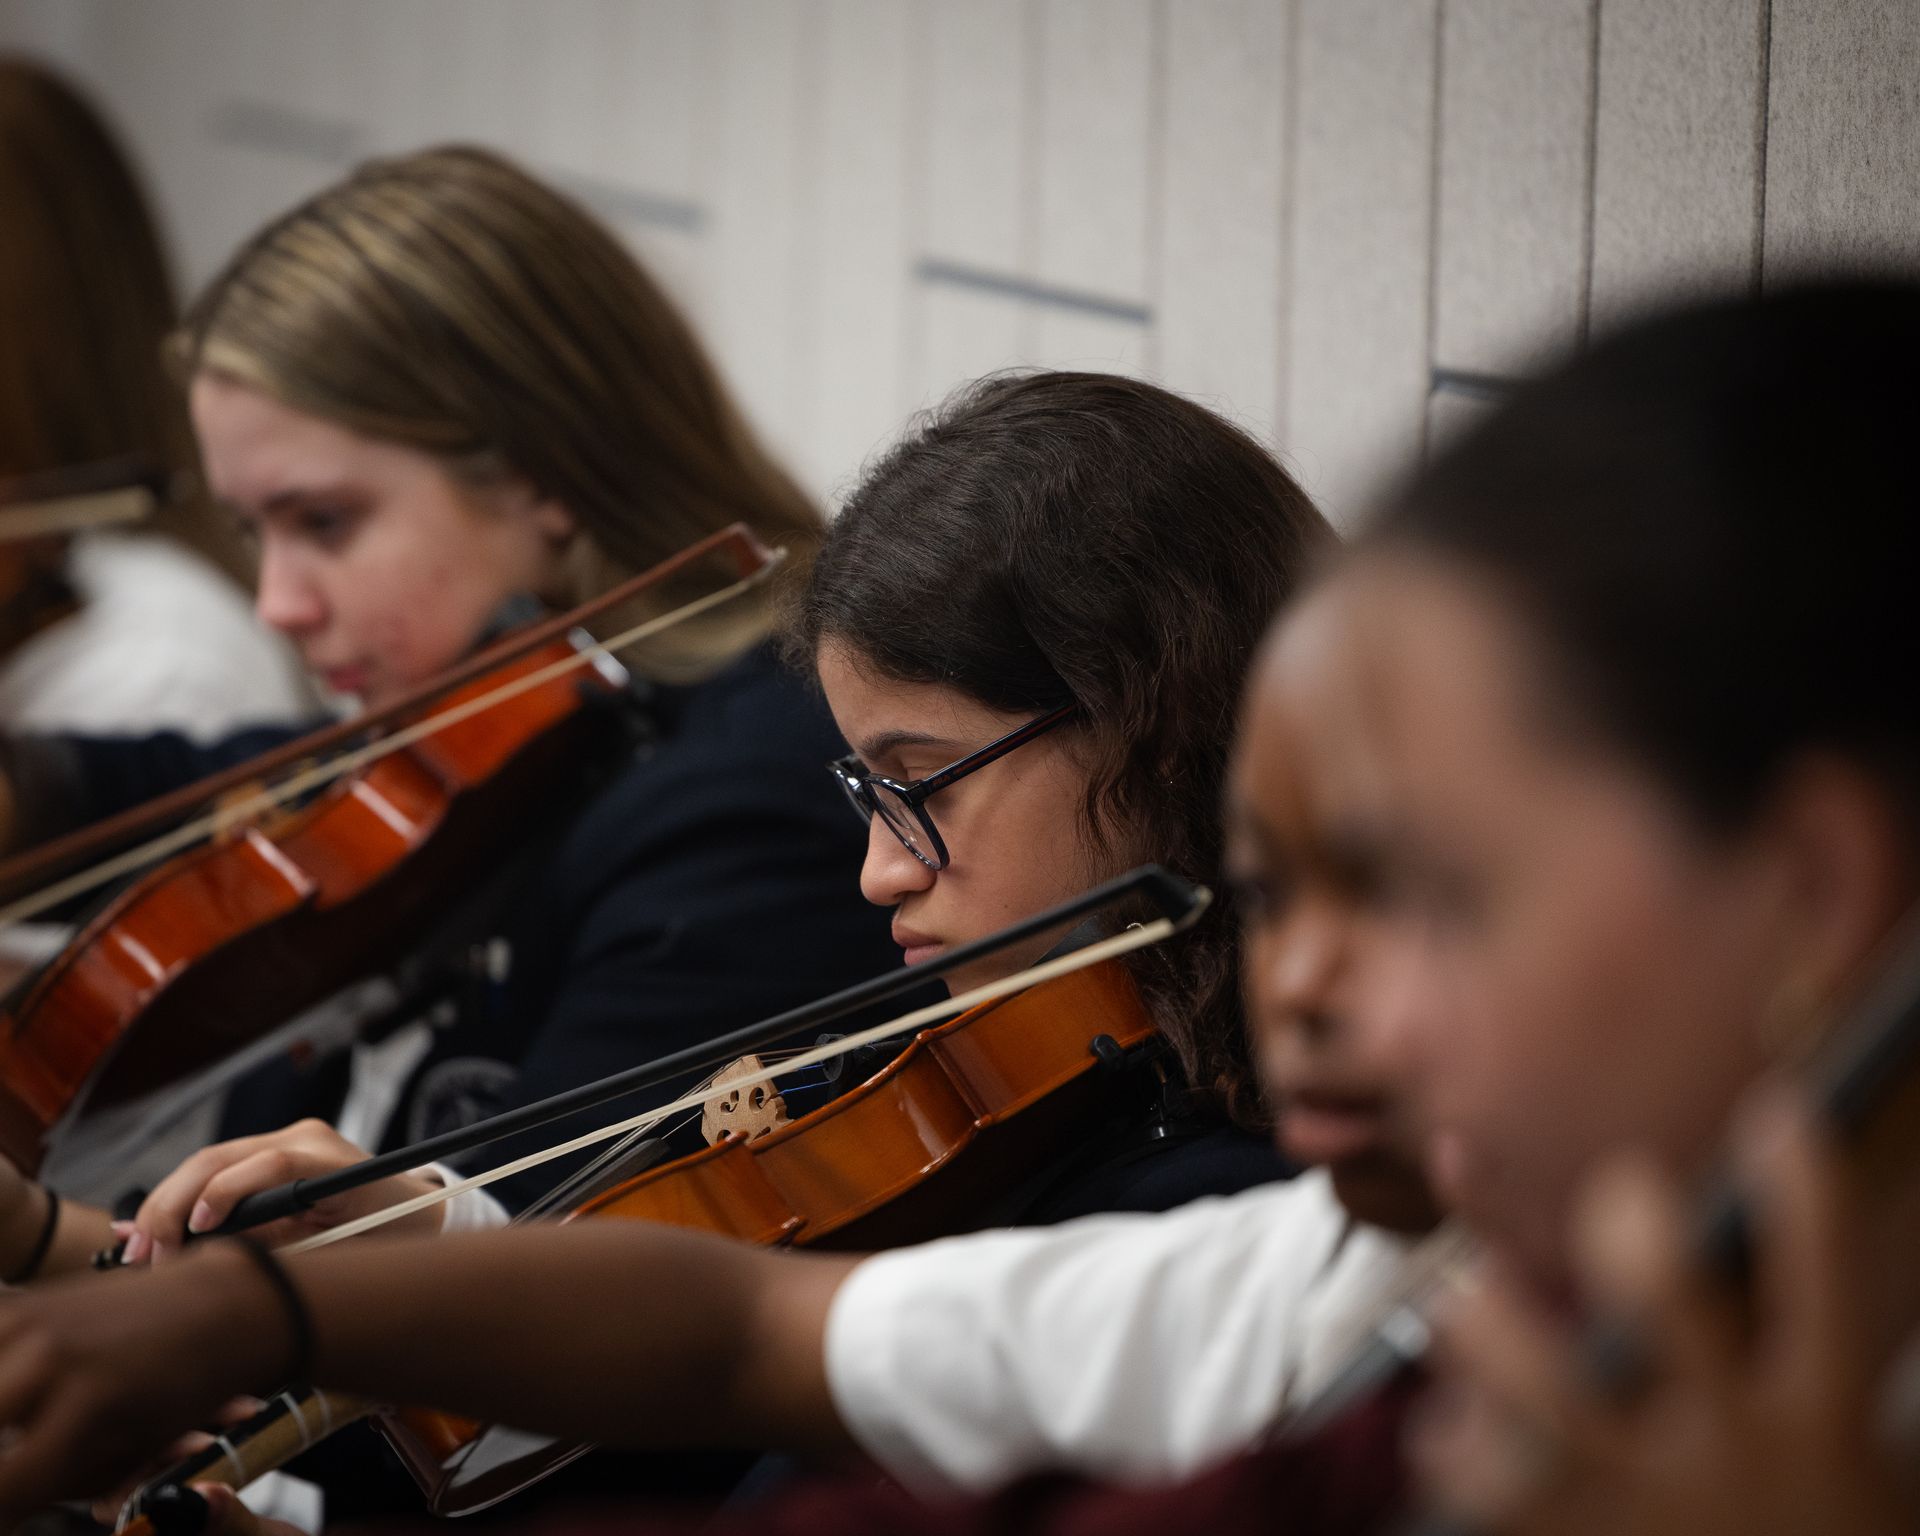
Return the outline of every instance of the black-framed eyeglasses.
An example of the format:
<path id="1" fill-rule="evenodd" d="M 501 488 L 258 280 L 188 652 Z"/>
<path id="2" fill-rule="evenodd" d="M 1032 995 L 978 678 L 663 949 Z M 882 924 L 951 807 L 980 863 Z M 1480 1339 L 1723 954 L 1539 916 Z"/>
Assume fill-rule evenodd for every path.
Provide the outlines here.
<path id="1" fill-rule="evenodd" d="M 1076 713 L 1070 703 L 1034 719 L 972 753 L 917 781 L 903 782 L 870 773 L 853 755 L 828 764 L 864 826 L 877 814 L 893 834 L 920 862 L 937 871 L 945 869 L 950 861 L 947 848 L 925 807 L 927 798 L 1053 729 Z"/>

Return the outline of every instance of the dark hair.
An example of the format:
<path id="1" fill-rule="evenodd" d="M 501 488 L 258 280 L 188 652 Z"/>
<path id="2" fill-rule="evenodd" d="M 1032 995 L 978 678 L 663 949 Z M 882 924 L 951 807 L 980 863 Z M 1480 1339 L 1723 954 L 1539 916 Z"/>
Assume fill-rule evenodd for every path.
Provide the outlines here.
<path id="1" fill-rule="evenodd" d="M 1731 829 L 1752 813 L 1792 757 L 1809 746 L 1834 747 L 1871 763 L 1906 804 L 1920 798 L 1920 705 L 1914 665 L 1920 574 L 1920 286 L 1855 279 L 1677 310 L 1636 323 L 1512 398 L 1397 495 L 1361 547 L 1412 546 L 1489 576 L 1544 639 L 1566 709 L 1650 767 L 1708 829 Z"/>
<path id="2" fill-rule="evenodd" d="M 1119 828 L 1142 853 L 1189 877 L 1218 884 L 1222 787 L 1244 675 L 1267 622 L 1332 534 L 1311 501 L 1268 452 L 1218 415 L 1155 386 L 1115 375 L 1053 372 L 993 376 L 959 391 L 878 461 L 836 518 L 790 626 L 795 651 L 809 660 L 825 639 L 845 642 L 887 677 L 952 686 L 1000 711 L 1037 713 L 1072 701 L 1095 755 L 1085 823 L 1096 840 Z M 1216 1091 L 1243 1124 L 1259 1121 L 1238 994 L 1238 923 L 1219 906 L 1183 941 L 1144 952 L 1136 969 L 1143 993 L 1196 1088 Z"/>
<path id="3" fill-rule="evenodd" d="M 0 203 L 8 227 L 0 243 L 0 479 L 127 457 L 181 478 L 180 496 L 163 515 L 162 527 L 240 576 L 247 565 L 225 520 L 189 486 L 198 465 L 185 407 L 162 362 L 162 345 L 175 319 L 174 295 L 160 237 L 134 169 L 103 119 L 73 86 L 50 70 L 20 55 L 0 53 Z"/>

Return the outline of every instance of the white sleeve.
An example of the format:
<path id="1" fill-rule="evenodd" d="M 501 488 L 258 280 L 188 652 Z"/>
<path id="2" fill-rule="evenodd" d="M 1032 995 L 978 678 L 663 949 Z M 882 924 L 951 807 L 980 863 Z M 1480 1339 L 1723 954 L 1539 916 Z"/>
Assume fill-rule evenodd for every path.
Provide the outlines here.
<path id="1" fill-rule="evenodd" d="M 443 1204 L 443 1233 L 483 1230 L 506 1226 L 511 1222 L 511 1216 L 504 1206 L 482 1187 L 461 1192 Z M 445 1187 L 459 1181 L 464 1175 L 445 1165 L 436 1163 L 424 1167 L 419 1171 L 436 1179 Z"/>
<path id="2" fill-rule="evenodd" d="M 1180 1478 L 1254 1441 L 1286 1410 L 1299 1363 L 1302 1302 L 1339 1240 L 1346 1221 L 1323 1175 L 1194 1203 L 1170 1214 L 1096 1216 L 1054 1227 L 973 1234 L 875 1256 L 850 1273 L 830 1308 L 825 1343 L 828 1382 L 842 1419 L 869 1454 L 899 1480 L 924 1492 L 990 1489 L 1028 1471 L 1054 1466 L 1130 1483 Z"/>

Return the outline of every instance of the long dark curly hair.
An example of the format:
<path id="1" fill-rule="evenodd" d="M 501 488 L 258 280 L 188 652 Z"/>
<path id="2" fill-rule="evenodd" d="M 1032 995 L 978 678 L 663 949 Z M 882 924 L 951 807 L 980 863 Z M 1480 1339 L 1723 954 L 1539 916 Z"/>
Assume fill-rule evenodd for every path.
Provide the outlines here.
<path id="1" fill-rule="evenodd" d="M 809 662 L 826 639 L 848 644 L 887 677 L 953 687 L 999 711 L 1036 713 L 1073 702 L 1093 755 L 1085 827 L 1098 844 L 1124 836 L 1128 849 L 1220 890 L 1222 788 L 1245 674 L 1267 622 L 1332 539 L 1328 524 L 1284 468 L 1246 433 L 1202 406 L 1139 380 L 1105 374 L 1045 372 L 995 375 L 966 387 L 921 420 L 870 469 L 839 514 L 787 622 L 791 653 Z M 1224 899 L 1181 941 L 1139 953 L 1134 967 L 1144 995 L 1195 1088 L 1215 1095 L 1231 1118 L 1252 1128 L 1265 1120 L 1248 1055 L 1239 990 L 1239 924 Z"/>

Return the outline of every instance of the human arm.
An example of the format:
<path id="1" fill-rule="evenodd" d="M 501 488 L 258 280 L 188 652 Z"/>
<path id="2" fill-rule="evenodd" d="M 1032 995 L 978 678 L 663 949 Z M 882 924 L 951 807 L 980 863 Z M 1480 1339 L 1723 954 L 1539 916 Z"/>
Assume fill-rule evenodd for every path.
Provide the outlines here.
<path id="1" fill-rule="evenodd" d="M 1062 1468 L 1132 1484 L 1184 1477 L 1262 1439 L 1305 1390 L 1309 1339 L 1397 1269 L 1397 1247 L 1375 1247 L 1381 1264 L 1345 1265 L 1378 1236 L 1351 1233 L 1325 1178 L 1315 1176 L 1157 1215 L 1119 1214 L 1085 1218 L 1052 1227 L 978 1233 L 875 1256 L 846 1279 L 828 1316 L 826 1352 L 829 1378 L 841 1416 L 868 1453 L 901 1482 L 923 1494 L 989 1490 L 1040 1469 Z"/>
<path id="2" fill-rule="evenodd" d="M 58 1199 L 51 1190 L 25 1177 L 5 1158 L 0 1156 L 0 1278 L 16 1277 L 18 1283 L 86 1269 L 95 1253 L 115 1242 L 110 1213 L 82 1202 Z M 44 1240 L 45 1246 L 36 1262 L 34 1256 Z"/>
<path id="3" fill-rule="evenodd" d="M 373 1238 L 287 1258 L 284 1265 L 312 1318 L 314 1379 L 386 1401 L 417 1402 L 553 1434 L 628 1445 L 735 1444 L 830 1449 L 848 1444 L 825 1384 L 820 1345 L 826 1310 L 854 1259 L 776 1252 L 650 1224 L 603 1221 L 416 1240 Z M 20 1447 L 0 1464 L 0 1515 L 111 1486 L 237 1393 L 272 1390 L 292 1365 L 292 1339 L 282 1301 L 236 1244 L 214 1241 L 161 1268 L 59 1282 L 12 1298 L 0 1310 L 0 1424 L 20 1427 Z"/>
<path id="4" fill-rule="evenodd" d="M 1655 1352 L 1646 1387 L 1624 1403 L 1596 1393 L 1566 1330 L 1510 1285 L 1494 1283 L 1456 1309 L 1443 1330 L 1450 1389 L 1416 1441 L 1420 1468 L 1438 1506 L 1476 1530 L 1522 1536 L 1629 1531 L 1650 1536 L 1875 1536 L 1914 1529 L 1914 1511 L 1876 1424 L 1887 1362 L 1877 1291 L 1888 1269 L 1853 1181 L 1799 1112 L 1769 1103 L 1743 1139 L 1745 1187 L 1761 1192 L 1755 1299 L 1750 1319 L 1699 1274 L 1687 1241 L 1686 1209 L 1671 1187 L 1643 1167 L 1624 1165 L 1596 1183 L 1578 1221 L 1576 1251 L 1586 1289 L 1604 1315 L 1632 1319 Z"/>

